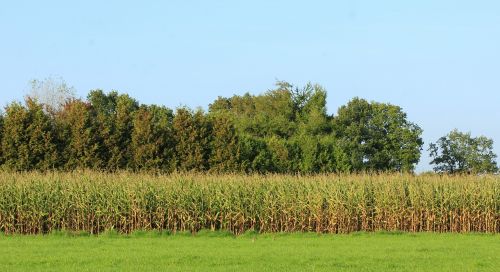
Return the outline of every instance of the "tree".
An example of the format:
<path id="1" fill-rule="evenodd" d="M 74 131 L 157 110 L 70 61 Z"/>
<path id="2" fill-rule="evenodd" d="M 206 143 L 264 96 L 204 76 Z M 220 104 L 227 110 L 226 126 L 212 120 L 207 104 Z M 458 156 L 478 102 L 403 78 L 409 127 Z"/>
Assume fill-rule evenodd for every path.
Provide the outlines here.
<path id="1" fill-rule="evenodd" d="M 99 157 L 103 158 L 104 162 L 104 167 L 109 170 L 109 163 L 111 156 L 111 148 L 114 143 L 111 139 L 114 132 L 114 117 L 116 110 L 116 100 L 118 93 L 114 91 L 106 94 L 101 90 L 93 90 L 88 93 L 87 99 L 90 104 L 95 112 L 95 121 L 97 125 L 97 133 L 99 138 L 103 140 L 102 147 L 99 151 Z"/>
<path id="2" fill-rule="evenodd" d="M 132 154 L 131 145 L 133 126 L 133 119 L 135 112 L 138 108 L 138 103 L 136 100 L 125 94 L 117 95 L 116 102 L 115 114 L 112 118 L 114 124 L 112 126 L 113 130 L 108 142 L 108 147 L 111 152 L 110 160 L 108 164 L 109 168 L 114 170 L 119 169 L 126 169 L 129 167 L 132 160 Z"/>
<path id="3" fill-rule="evenodd" d="M 175 146 L 175 156 L 177 169 L 181 171 L 203 171 L 208 170 L 208 159 L 210 155 L 210 125 L 207 118 L 201 110 L 194 112 L 186 108 L 178 108 L 173 119 L 173 127 Z"/>
<path id="4" fill-rule="evenodd" d="M 331 134 L 332 124 L 326 110 L 326 92 L 321 86 L 308 83 L 303 88 L 298 88 L 287 82 L 277 81 L 275 89 L 270 90 L 263 94 L 254 96 L 249 94 L 227 98 L 220 97 L 209 106 L 209 113 L 225 112 L 231 115 L 236 132 L 241 142 L 240 151 L 242 158 L 242 165 L 251 166 L 245 171 L 272 172 L 297 172 L 301 171 L 316 172 L 329 167 L 319 167 L 315 161 L 316 155 L 319 154 L 320 140 L 324 136 Z M 333 161 L 334 154 L 327 154 L 323 151 L 322 158 L 329 162 Z"/>
<path id="5" fill-rule="evenodd" d="M 96 113 L 91 104 L 87 102 L 78 99 L 74 99 L 67 102 L 64 106 L 55 116 L 55 120 L 58 127 L 59 136 L 58 136 L 61 147 L 61 153 L 64 160 L 63 168 L 67 169 L 105 169 L 107 162 L 102 151 L 104 144 L 99 132 L 99 125 L 96 119 Z"/>
<path id="6" fill-rule="evenodd" d="M 210 105 L 208 115 L 201 110 L 193 111 L 187 108 L 178 108 L 175 113 L 165 107 L 142 105 L 128 95 L 113 91 L 106 93 L 101 90 L 91 90 L 86 101 L 71 98 L 72 89 L 61 80 L 33 81 L 31 96 L 27 96 L 26 105 L 14 103 L 8 106 L 4 115 L 0 117 L 0 164 L 4 163 L 7 168 L 22 170 L 58 168 L 67 169 L 89 168 L 113 171 L 121 169 L 172 171 L 190 171 L 282 173 L 313 173 L 359 171 L 412 171 L 419 160 L 422 143 L 420 127 L 409 121 L 401 108 L 390 104 L 371 102 L 357 98 L 340 108 L 337 117 L 327 114 L 326 101 L 327 93 L 321 86 L 309 83 L 300 88 L 283 81 L 278 81 L 275 88 L 260 95 L 236 95 L 229 98 L 219 97 Z M 471 159 L 469 164 L 477 168 L 485 167 L 479 159 Z"/>
<path id="7" fill-rule="evenodd" d="M 157 170 L 165 172 L 171 172 L 174 168 L 172 164 L 174 160 L 174 147 L 172 131 L 172 124 L 173 114 L 171 109 L 154 105 L 148 106 L 142 105 L 135 114 L 133 121 L 133 128 L 131 146 L 133 154 L 132 161 L 133 168 L 137 170 Z"/>
<path id="8" fill-rule="evenodd" d="M 334 119 L 334 133 L 344 154 L 349 154 L 350 163 L 353 171 L 413 171 L 416 163 L 418 163 L 423 142 L 421 138 L 422 130 L 415 124 L 408 121 L 406 115 L 400 107 L 389 104 L 379 103 L 374 102 L 370 103 L 363 99 L 355 98 L 346 105 L 339 109 L 338 114 Z"/>
<path id="9" fill-rule="evenodd" d="M 253 116 L 253 126 L 252 131 L 254 135 L 261 137 L 268 137 L 275 136 L 286 139 L 292 136 L 295 129 L 295 125 L 293 113 L 293 104 L 289 90 L 277 88 L 277 89 L 268 91 L 263 95 L 257 96 L 254 98 L 255 106 L 255 112 Z"/>
<path id="10" fill-rule="evenodd" d="M 92 90 L 88 96 L 88 100 L 96 112 L 96 120 L 99 125 L 99 136 L 104 140 L 104 147 L 102 150 L 102 155 L 106 161 L 106 167 L 110 170 L 124 169 L 128 167 L 131 161 L 132 152 L 130 146 L 133 123 L 133 116 L 138 107 L 138 102 L 129 96 L 124 94 L 120 95 L 115 91 L 106 94 L 101 90 Z"/>
<path id="11" fill-rule="evenodd" d="M 261 138 L 270 137 L 274 135 L 283 138 L 289 138 L 294 132 L 295 127 L 294 116 L 294 107 L 290 90 L 279 85 L 277 89 L 268 91 L 262 95 L 255 96 L 248 94 L 241 96 L 236 95 L 230 98 L 224 98 L 220 97 L 210 105 L 209 112 L 216 112 L 221 110 L 225 110 L 231 113 L 234 117 L 234 123 L 236 128 L 240 134 L 246 134 Z"/>
<path id="12" fill-rule="evenodd" d="M 287 83 L 282 83 L 286 86 L 290 86 L 290 90 L 294 107 L 294 120 L 300 124 L 299 130 L 302 129 L 307 133 L 316 135 L 329 132 L 330 127 L 328 122 L 328 118 L 326 104 L 327 93 L 320 85 L 308 83 L 304 87 L 299 89 Z"/>
<path id="13" fill-rule="evenodd" d="M 4 120 L 4 130 L 1 145 L 3 161 L 7 169 L 24 171 L 31 170 L 47 170 L 56 168 L 60 163 L 56 144 L 54 126 L 50 118 L 43 110 L 42 105 L 30 98 L 26 98 L 26 107 L 18 103 L 13 103 L 6 107 L 6 114 Z"/>
<path id="14" fill-rule="evenodd" d="M 241 153 L 240 155 L 239 140 L 233 122 L 229 113 L 225 111 L 219 111 L 210 115 L 212 127 L 211 151 L 209 160 L 210 166 L 210 170 L 214 172 L 237 172 L 241 171 L 240 159 Z"/>
<path id="15" fill-rule="evenodd" d="M 274 135 L 273 136 L 265 138 L 266 148 L 271 156 L 271 162 L 270 169 L 266 169 L 270 172 L 274 172 L 283 173 L 292 172 L 292 164 L 291 155 L 289 151 L 289 148 L 287 140 L 278 137 Z"/>
<path id="16" fill-rule="evenodd" d="M 493 152 L 493 140 L 483 136 L 477 137 L 472 137 L 470 133 L 462 133 L 455 129 L 445 136 L 441 137 L 436 143 L 430 143 L 429 148 L 430 154 L 433 159 L 430 164 L 436 165 L 433 170 L 437 172 L 453 174 L 458 173 L 471 173 L 475 174 L 484 173 L 492 173 L 499 170 L 495 161 L 496 156 Z"/>
<path id="17" fill-rule="evenodd" d="M 35 80 L 30 81 L 31 88 L 28 96 L 39 103 L 43 105 L 47 111 L 52 112 L 56 112 L 60 110 L 64 105 L 68 101 L 74 98 L 75 92 L 74 88 L 67 85 L 65 81 L 61 77 L 57 78 L 51 77 L 41 80 L 33 79 Z"/>
<path id="18" fill-rule="evenodd" d="M 349 162 L 347 154 L 341 149 L 336 138 L 332 135 L 321 136 L 319 140 L 319 149 L 316 158 L 318 166 L 318 171 L 322 173 L 330 173 L 334 172 L 341 173 L 347 173 L 351 171 L 351 166 Z"/>
<path id="19" fill-rule="evenodd" d="M 240 139 L 240 149 L 242 153 L 242 165 L 247 167 L 245 172 L 250 173 L 262 173 L 275 172 L 272 154 L 267 145 L 265 139 L 260 138 L 247 135 L 243 135 Z"/>
<path id="20" fill-rule="evenodd" d="M 330 135 L 332 127 L 330 118 L 327 114 L 326 103 L 327 94 L 321 86 L 308 83 L 301 89 L 292 87 L 292 99 L 294 103 L 295 120 L 297 127 L 293 140 L 297 143 L 300 149 L 300 164 L 299 171 L 307 173 L 332 172 L 336 170 L 335 161 L 335 154 L 332 139 Z"/>

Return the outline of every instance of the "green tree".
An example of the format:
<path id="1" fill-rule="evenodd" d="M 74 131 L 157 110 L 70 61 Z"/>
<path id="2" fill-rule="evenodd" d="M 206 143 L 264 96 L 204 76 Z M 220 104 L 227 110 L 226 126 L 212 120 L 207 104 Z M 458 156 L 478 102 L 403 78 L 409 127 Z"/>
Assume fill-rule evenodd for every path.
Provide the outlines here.
<path id="1" fill-rule="evenodd" d="M 282 173 L 293 172 L 292 167 L 293 167 L 291 158 L 293 157 L 290 151 L 289 153 L 289 148 L 288 141 L 282 138 L 273 135 L 273 136 L 265 138 L 266 148 L 264 149 L 270 153 L 271 159 L 271 163 L 266 171 Z"/>
<path id="2" fill-rule="evenodd" d="M 131 145 L 133 153 L 133 167 L 137 170 L 158 170 L 164 172 L 171 172 L 173 169 L 174 149 L 172 125 L 173 114 L 171 109 L 154 105 L 148 106 L 142 105 L 135 114 L 133 121 L 133 128 Z"/>
<path id="3" fill-rule="evenodd" d="M 496 156 L 493 152 L 493 140 L 483 136 L 477 137 L 472 137 L 470 133 L 463 133 L 453 129 L 448 135 L 442 137 L 435 143 L 431 143 L 429 147 L 430 154 L 433 159 L 430 163 L 435 165 L 434 169 L 436 172 L 453 174 L 458 173 L 471 173 L 475 174 L 482 173 L 492 173 L 499 170 L 495 161 Z"/>
<path id="4" fill-rule="evenodd" d="M 241 96 L 234 96 L 228 99 L 220 97 L 213 103 L 209 106 L 209 112 L 216 112 L 222 110 L 227 110 L 234 115 L 234 123 L 240 134 L 247 134 L 252 136 L 261 138 L 270 137 L 274 135 L 283 138 L 289 138 L 294 132 L 295 127 L 294 116 L 294 107 L 292 99 L 292 94 L 289 89 L 279 85 L 277 89 L 268 91 L 262 95 L 255 96 L 248 94 Z"/>
<path id="5" fill-rule="evenodd" d="M 295 88 L 290 85 L 295 115 L 294 119 L 299 125 L 298 134 L 308 134 L 312 135 L 329 134 L 331 131 L 331 124 L 329 121 L 329 117 L 327 114 L 326 102 L 327 94 L 325 90 L 320 85 L 308 83 L 302 88 Z"/>
<path id="6" fill-rule="evenodd" d="M 334 133 L 344 154 L 350 154 L 349 158 L 352 171 L 413 171 L 420 158 L 420 153 L 423 143 L 421 138 L 422 130 L 415 124 L 408 121 L 407 116 L 400 107 L 388 104 L 374 102 L 370 103 L 363 99 L 355 98 L 346 105 L 340 108 L 337 115 L 334 119 Z"/>
<path id="7" fill-rule="evenodd" d="M 319 148 L 318 153 L 316 156 L 317 163 L 319 168 L 319 172 L 324 173 L 330 173 L 334 172 L 341 173 L 346 173 L 352 171 L 351 166 L 346 153 L 340 148 L 334 135 L 333 134 L 322 136 L 319 140 Z"/>
<path id="8" fill-rule="evenodd" d="M 118 93 L 114 91 L 106 94 L 101 90 L 93 90 L 89 92 L 87 99 L 89 103 L 90 103 L 95 112 L 95 122 L 97 123 L 97 127 L 98 137 L 103 140 L 102 147 L 99 151 L 99 157 L 104 159 L 104 165 L 105 169 L 111 169 L 109 163 L 111 156 L 111 147 L 114 143 L 111 138 L 114 132 L 114 117 L 116 110 L 116 100 Z"/>
<path id="9" fill-rule="evenodd" d="M 107 163 L 101 151 L 104 147 L 103 139 L 100 136 L 99 129 L 99 125 L 96 120 L 96 112 L 89 103 L 76 99 L 67 102 L 55 116 L 56 123 L 58 128 L 60 142 L 62 147 L 61 153 L 64 160 L 64 169 L 106 169 Z"/>
<path id="10" fill-rule="evenodd" d="M 202 111 L 198 110 L 194 113 L 190 110 L 186 108 L 178 108 L 173 119 L 173 126 L 175 146 L 176 161 L 177 169 L 181 171 L 203 171 L 208 170 L 208 159 L 210 155 L 210 126 L 208 119 Z"/>
<path id="11" fill-rule="evenodd" d="M 331 119 L 327 114 L 326 101 L 327 93 L 321 86 L 308 83 L 302 88 L 295 88 L 291 87 L 292 99 L 294 101 L 295 117 L 295 121 L 297 124 L 297 129 L 295 133 L 295 140 L 300 148 L 300 171 L 307 173 L 332 172 L 336 170 L 335 161 L 335 154 L 333 145 L 334 141 L 328 141 L 334 139 L 330 135 L 332 130 Z"/>
<path id="12" fill-rule="evenodd" d="M 135 111 L 138 109 L 138 101 L 123 93 L 116 98 L 116 105 L 115 114 L 112 118 L 114 122 L 113 127 L 114 130 L 109 139 L 108 146 L 111 152 L 110 160 L 107 166 L 113 169 L 126 169 L 129 167 L 132 160 L 132 154 L 131 145 L 133 126 L 133 119 Z"/>
<path id="13" fill-rule="evenodd" d="M 28 97 L 26 100 L 26 107 L 18 103 L 12 103 L 6 107 L 6 114 L 4 120 L 4 131 L 2 141 L 3 160 L 6 167 L 12 170 L 45 170 L 57 168 L 60 163 L 56 144 L 54 126 L 50 118 L 43 110 L 42 105 Z"/>
<path id="14" fill-rule="evenodd" d="M 130 147 L 134 113 L 138 107 L 138 102 L 125 94 L 120 95 L 115 91 L 106 94 L 101 90 L 92 90 L 88 96 L 88 100 L 96 112 L 96 119 L 99 125 L 99 132 L 100 136 L 104 141 L 104 147 L 102 150 L 102 155 L 107 161 L 106 166 L 109 170 L 126 169 L 132 161 L 132 152 Z"/>
<path id="15" fill-rule="evenodd" d="M 239 142 L 236 130 L 234 126 L 234 123 L 229 113 L 225 111 L 221 111 L 210 114 L 212 127 L 211 153 L 209 158 L 210 170 L 214 172 L 237 172 L 241 171 L 240 155 L 240 149 Z"/>
<path id="16" fill-rule="evenodd" d="M 326 93 L 322 87 L 318 85 L 308 84 L 302 88 L 298 88 L 289 83 L 282 81 L 277 81 L 276 88 L 258 96 L 248 94 L 226 98 L 220 97 L 210 105 L 209 112 L 227 112 L 233 116 L 233 121 L 238 138 L 244 138 L 240 150 L 243 157 L 245 157 L 243 165 L 252 166 L 246 171 L 271 172 L 285 172 L 312 171 L 316 171 L 320 168 L 314 160 L 318 152 L 320 135 L 326 135 L 331 134 L 331 119 L 326 112 Z"/>
<path id="17" fill-rule="evenodd" d="M 250 164 L 248 172 L 255 173 L 261 173 L 276 172 L 275 163 L 273 163 L 273 156 L 266 143 L 265 139 L 253 137 L 246 137 L 243 142 L 244 146 L 244 152 L 245 156 Z"/>

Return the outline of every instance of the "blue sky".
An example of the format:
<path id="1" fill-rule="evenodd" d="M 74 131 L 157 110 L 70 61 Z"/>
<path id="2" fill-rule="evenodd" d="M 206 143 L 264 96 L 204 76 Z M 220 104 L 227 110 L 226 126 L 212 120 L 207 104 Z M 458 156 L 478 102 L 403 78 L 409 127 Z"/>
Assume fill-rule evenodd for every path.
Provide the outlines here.
<path id="1" fill-rule="evenodd" d="M 454 128 L 494 138 L 496 154 L 500 153 L 500 1 L 473 0 L 363 1 L 179 1 L 52 1 L 7 1 L 0 6 L 0 106 L 19 99 L 28 91 L 28 80 L 60 75 L 77 90 L 78 95 L 84 97 L 90 89 L 116 90 L 127 93 L 144 103 L 163 104 L 173 108 L 181 105 L 205 107 L 218 96 L 228 96 L 248 92 L 256 94 L 272 88 L 276 78 L 301 85 L 309 81 L 323 85 L 328 90 L 328 107 L 331 114 L 355 96 L 400 105 L 408 114 L 409 119 L 423 127 L 426 146 Z M 425 150 L 418 170 L 427 170 L 429 159 Z"/>

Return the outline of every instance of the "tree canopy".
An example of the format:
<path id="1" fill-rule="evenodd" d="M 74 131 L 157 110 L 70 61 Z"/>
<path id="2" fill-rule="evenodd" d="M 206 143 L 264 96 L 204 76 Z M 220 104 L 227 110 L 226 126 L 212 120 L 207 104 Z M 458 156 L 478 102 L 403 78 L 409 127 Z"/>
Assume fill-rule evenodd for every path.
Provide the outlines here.
<path id="1" fill-rule="evenodd" d="M 107 93 L 101 90 L 91 90 L 86 99 L 65 98 L 57 108 L 45 104 L 45 100 L 28 97 L 24 104 L 15 102 L 8 105 L 0 116 L 0 164 L 2 168 L 15 170 L 82 169 L 93 169 L 112 171 L 123 169 L 167 172 L 178 171 L 240 172 L 251 173 L 319 173 L 381 171 L 412 172 L 419 160 L 423 143 L 421 137 L 422 129 L 410 121 L 401 107 L 384 103 L 370 102 L 360 98 L 354 98 L 332 115 L 328 114 L 326 104 L 327 92 L 318 84 L 307 84 L 301 88 L 280 80 L 274 88 L 259 95 L 246 94 L 218 98 L 209 105 L 208 112 L 183 107 L 173 110 L 162 106 L 141 104 L 130 96 L 113 91 Z M 467 165 L 483 171 L 493 169 L 479 159 L 489 154 L 491 143 L 481 138 L 468 143 L 469 149 L 478 150 L 480 155 L 468 159 Z M 435 162 L 442 162 L 436 157 Z"/>
<path id="2" fill-rule="evenodd" d="M 499 170 L 495 161 L 496 156 L 493 152 L 493 140 L 484 136 L 472 137 L 470 132 L 464 133 L 457 130 L 453 130 L 447 135 L 442 137 L 435 143 L 429 144 L 429 149 L 432 159 L 431 164 L 435 165 L 434 170 L 437 172 L 454 174 L 457 173 L 471 173 L 475 174 L 486 173 L 493 173 Z"/>
<path id="3" fill-rule="evenodd" d="M 338 114 L 334 119 L 334 125 L 333 130 L 339 145 L 348 156 L 352 169 L 356 171 L 389 171 L 393 170 L 402 171 L 412 171 L 415 165 L 419 160 L 423 142 L 421 138 L 422 130 L 419 126 L 408 121 L 406 115 L 400 107 L 388 104 L 373 102 L 371 103 L 363 99 L 355 98 L 346 105 L 339 109 Z"/>

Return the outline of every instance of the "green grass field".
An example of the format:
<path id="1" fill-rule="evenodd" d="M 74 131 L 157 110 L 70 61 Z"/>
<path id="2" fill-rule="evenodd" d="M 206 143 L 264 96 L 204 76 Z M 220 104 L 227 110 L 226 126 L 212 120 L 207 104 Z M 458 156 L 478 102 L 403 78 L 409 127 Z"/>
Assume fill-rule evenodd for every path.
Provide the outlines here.
<path id="1" fill-rule="evenodd" d="M 0 236 L 0 271 L 497 271 L 500 266 L 500 235 L 483 234 L 389 233 L 355 233 L 348 235 L 284 234 L 245 234 L 237 237 L 223 233 L 201 232 L 194 236 L 190 234 L 163 235 L 153 232 L 146 232 L 129 235 L 107 234 L 99 236 L 70 236 L 66 234 L 53 234 L 42 236 Z"/>

